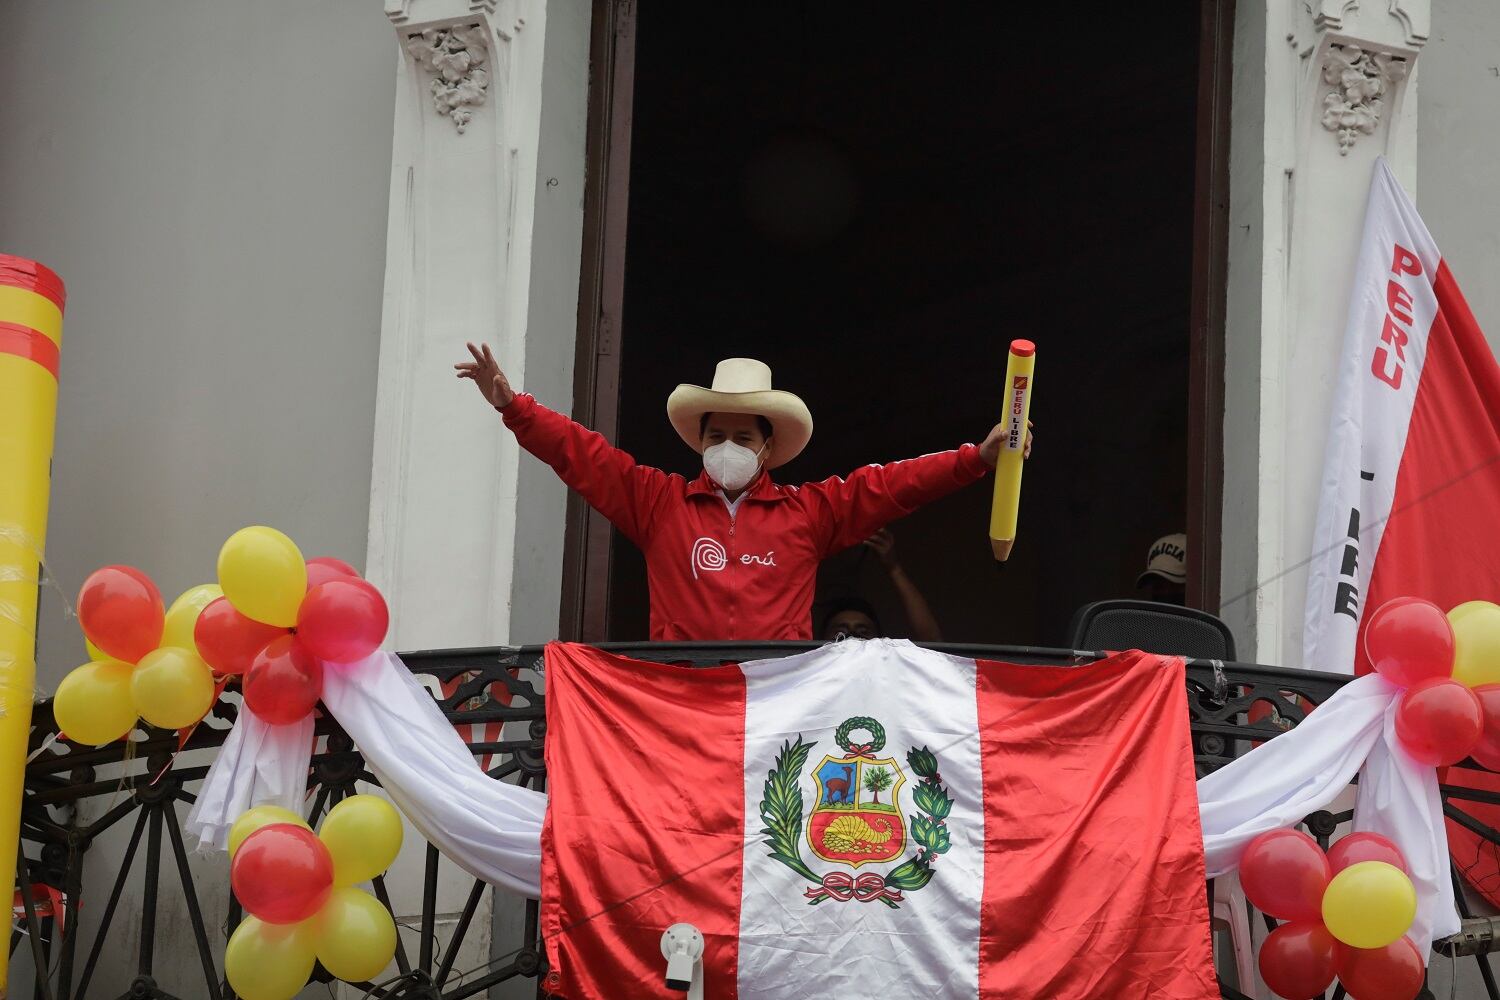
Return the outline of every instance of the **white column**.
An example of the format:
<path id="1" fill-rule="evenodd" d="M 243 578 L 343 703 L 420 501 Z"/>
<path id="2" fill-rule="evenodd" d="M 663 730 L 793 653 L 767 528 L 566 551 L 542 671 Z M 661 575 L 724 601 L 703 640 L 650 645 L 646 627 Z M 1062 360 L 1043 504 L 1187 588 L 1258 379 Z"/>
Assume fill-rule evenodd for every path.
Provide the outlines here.
<path id="1" fill-rule="evenodd" d="M 1373 161 L 1383 153 L 1405 186 L 1414 190 L 1416 165 L 1416 65 L 1428 32 L 1431 0 L 1238 0 L 1235 24 L 1227 313 L 1222 615 L 1236 632 L 1242 659 L 1300 666 L 1307 571 L 1332 394 L 1355 255 Z"/>
<path id="2" fill-rule="evenodd" d="M 392 611 L 391 644 L 401 649 L 488 645 L 552 637 L 557 626 L 565 493 L 547 468 L 520 460 L 519 449 L 472 386 L 456 381 L 451 365 L 465 358 L 464 341 L 489 341 L 513 383 L 565 412 L 569 410 L 582 216 L 589 10 L 588 0 L 385 0 L 399 52 L 367 563 L 370 578 L 383 588 Z"/>
<path id="3" fill-rule="evenodd" d="M 566 494 L 550 469 L 525 457 L 472 385 L 456 380 L 451 364 L 466 358 L 465 340 L 488 341 L 513 383 L 566 413 L 570 408 L 582 224 L 590 14 L 590 0 L 385 0 L 399 51 L 367 559 L 367 575 L 385 592 L 391 611 L 390 645 L 403 650 L 508 644 L 549 639 L 557 632 Z M 521 945 L 521 900 L 485 893 L 453 968 L 481 977 L 490 958 L 492 929 L 503 949 Z M 409 827 L 406 846 L 388 878 L 398 920 L 404 929 L 419 926 L 425 842 Z M 438 887 L 438 953 L 443 954 L 473 881 L 449 862 L 443 862 Z M 535 993 L 533 980 L 488 995 L 520 998 Z M 415 932 L 402 930 L 409 955 L 421 948 Z"/>

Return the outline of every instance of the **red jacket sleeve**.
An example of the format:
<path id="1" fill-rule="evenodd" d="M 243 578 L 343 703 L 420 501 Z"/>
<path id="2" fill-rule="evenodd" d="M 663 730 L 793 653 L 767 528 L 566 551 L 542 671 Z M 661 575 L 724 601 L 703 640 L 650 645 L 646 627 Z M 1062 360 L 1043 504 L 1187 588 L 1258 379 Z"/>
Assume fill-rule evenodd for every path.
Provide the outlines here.
<path id="1" fill-rule="evenodd" d="M 639 546 L 649 536 L 654 509 L 668 489 L 670 477 L 660 470 L 638 464 L 628 453 L 609 444 L 603 436 L 542 405 L 528 394 L 519 394 L 501 412 L 505 423 L 523 448 L 552 467 L 560 478 Z"/>
<path id="2" fill-rule="evenodd" d="M 824 556 L 860 542 L 888 523 L 982 478 L 990 469 L 981 458 L 976 445 L 966 444 L 957 449 L 884 465 L 871 465 L 858 469 L 845 479 L 837 477 L 801 487 L 814 501 L 809 505 L 819 519 Z"/>

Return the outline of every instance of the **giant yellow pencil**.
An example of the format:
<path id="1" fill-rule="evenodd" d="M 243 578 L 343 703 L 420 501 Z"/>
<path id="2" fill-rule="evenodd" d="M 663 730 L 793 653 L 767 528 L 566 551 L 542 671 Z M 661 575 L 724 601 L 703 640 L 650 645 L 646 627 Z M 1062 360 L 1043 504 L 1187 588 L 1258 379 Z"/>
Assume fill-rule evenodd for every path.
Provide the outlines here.
<path id="1" fill-rule="evenodd" d="M 15 884 L 22 792 L 35 678 L 35 635 L 39 576 L 46 526 L 57 394 L 64 287 L 58 275 L 39 263 L 0 253 L 0 891 Z M 6 953 L 0 953 L 0 999 L 7 994 L 8 964 Z"/>
<path id="2" fill-rule="evenodd" d="M 1016 537 L 1026 438 L 1035 364 L 1035 346 L 1031 341 L 1018 339 L 1011 342 L 1005 381 L 1005 419 L 1008 430 L 998 458 L 989 532 L 994 558 L 999 561 L 1007 560 Z"/>

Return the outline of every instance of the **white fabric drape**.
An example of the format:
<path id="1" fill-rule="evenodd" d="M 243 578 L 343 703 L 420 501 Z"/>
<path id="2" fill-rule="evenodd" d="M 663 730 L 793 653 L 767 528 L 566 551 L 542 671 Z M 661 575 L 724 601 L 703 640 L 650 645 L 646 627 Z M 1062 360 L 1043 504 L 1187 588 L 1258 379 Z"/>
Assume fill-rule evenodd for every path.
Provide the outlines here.
<path id="1" fill-rule="evenodd" d="M 1395 729 L 1396 694 L 1391 703 L 1384 716 L 1381 732 L 1361 773 L 1354 819 L 1354 829 L 1382 834 L 1397 844 L 1405 857 L 1418 896 L 1418 910 L 1410 935 L 1422 955 L 1426 956 L 1433 940 L 1459 932 L 1461 925 L 1456 906 L 1448 842 L 1436 769 L 1413 761 L 1398 744 Z"/>
<path id="2" fill-rule="evenodd" d="M 430 843 L 475 877 L 532 898 L 540 895 L 540 836 L 546 801 L 545 794 L 487 777 L 429 693 L 394 654 L 378 653 L 355 664 L 324 664 L 323 704 L 352 738 L 389 797 Z M 245 709 L 208 774 L 186 824 L 202 848 L 226 849 L 229 828 L 240 813 L 254 805 L 273 803 L 301 812 L 312 748 L 312 718 L 292 726 L 269 726 Z"/>
<path id="3" fill-rule="evenodd" d="M 389 797 L 430 843 L 475 877 L 530 897 L 540 896 L 541 829 L 547 800 L 544 793 L 488 778 L 431 695 L 394 654 L 377 653 L 365 661 L 349 665 L 325 665 L 323 703 L 352 738 Z"/>
<path id="4" fill-rule="evenodd" d="M 302 813 L 313 741 L 314 721 L 311 715 L 295 724 L 271 727 L 243 707 L 207 777 L 185 822 L 187 832 L 197 838 L 200 849 L 226 850 L 230 829 L 240 814 L 254 806 L 272 804 Z"/>
<path id="5" fill-rule="evenodd" d="M 1399 690 L 1376 674 L 1350 682 L 1299 725 L 1197 782 L 1208 876 L 1235 871 L 1245 846 L 1260 833 L 1297 823 L 1310 813 L 1330 806 L 1356 775 L 1361 775 L 1354 829 L 1384 834 L 1405 854 L 1420 903 L 1410 936 L 1425 956 L 1433 939 L 1459 931 L 1448 859 L 1448 848 L 1435 769 L 1415 764 L 1397 744 L 1393 718 Z M 476 877 L 529 897 L 538 897 L 545 794 L 486 777 L 435 701 L 394 654 L 378 653 L 355 665 L 325 665 L 324 704 L 354 741 L 389 796 L 429 842 Z M 212 768 L 187 823 L 202 845 L 224 849 L 232 820 L 252 805 L 271 802 L 299 809 L 312 748 L 311 723 L 270 728 L 245 710 Z"/>
<path id="6" fill-rule="evenodd" d="M 1449 871 L 1448 848 L 1435 769 L 1414 763 L 1398 745 L 1393 722 L 1400 690 L 1376 674 L 1351 681 L 1299 725 L 1197 782 L 1208 875 L 1213 877 L 1236 869 L 1246 845 L 1262 832 L 1293 825 L 1312 812 L 1329 807 L 1358 772 L 1360 780 L 1354 823 L 1355 830 L 1379 833 L 1393 840 L 1405 855 L 1418 896 L 1418 914 L 1409 936 L 1425 956 L 1434 938 L 1456 933 L 1460 928 Z"/>

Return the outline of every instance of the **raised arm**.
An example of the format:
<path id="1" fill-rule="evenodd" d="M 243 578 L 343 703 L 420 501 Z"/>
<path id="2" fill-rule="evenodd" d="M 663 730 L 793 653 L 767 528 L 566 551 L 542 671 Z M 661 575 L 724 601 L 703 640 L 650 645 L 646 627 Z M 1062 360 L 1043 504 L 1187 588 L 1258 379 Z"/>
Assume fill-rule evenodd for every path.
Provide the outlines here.
<path id="1" fill-rule="evenodd" d="M 900 598 L 911 632 L 911 638 L 920 642 L 936 643 L 942 641 L 941 631 L 935 616 L 923 594 L 898 561 L 894 549 L 895 542 L 893 533 L 888 529 L 881 529 L 862 543 L 875 552 Z"/>
<path id="2" fill-rule="evenodd" d="M 883 465 L 864 466 L 845 478 L 836 477 L 802 487 L 822 505 L 824 556 L 859 543 L 890 522 L 981 478 L 995 466 L 1006 431 L 1006 424 L 996 424 L 981 445 L 966 444 L 957 449 Z M 1029 457 L 1032 441 L 1030 430 L 1024 447 Z"/>
<path id="3" fill-rule="evenodd" d="M 456 364 L 457 377 L 473 380 L 488 403 L 498 410 L 522 447 L 552 467 L 561 479 L 637 544 L 641 544 L 649 532 L 652 512 L 668 487 L 669 477 L 659 470 L 638 464 L 628 453 L 609 444 L 603 436 L 538 403 L 532 396 L 514 392 L 487 345 L 478 346 L 467 344 L 474 361 Z"/>

